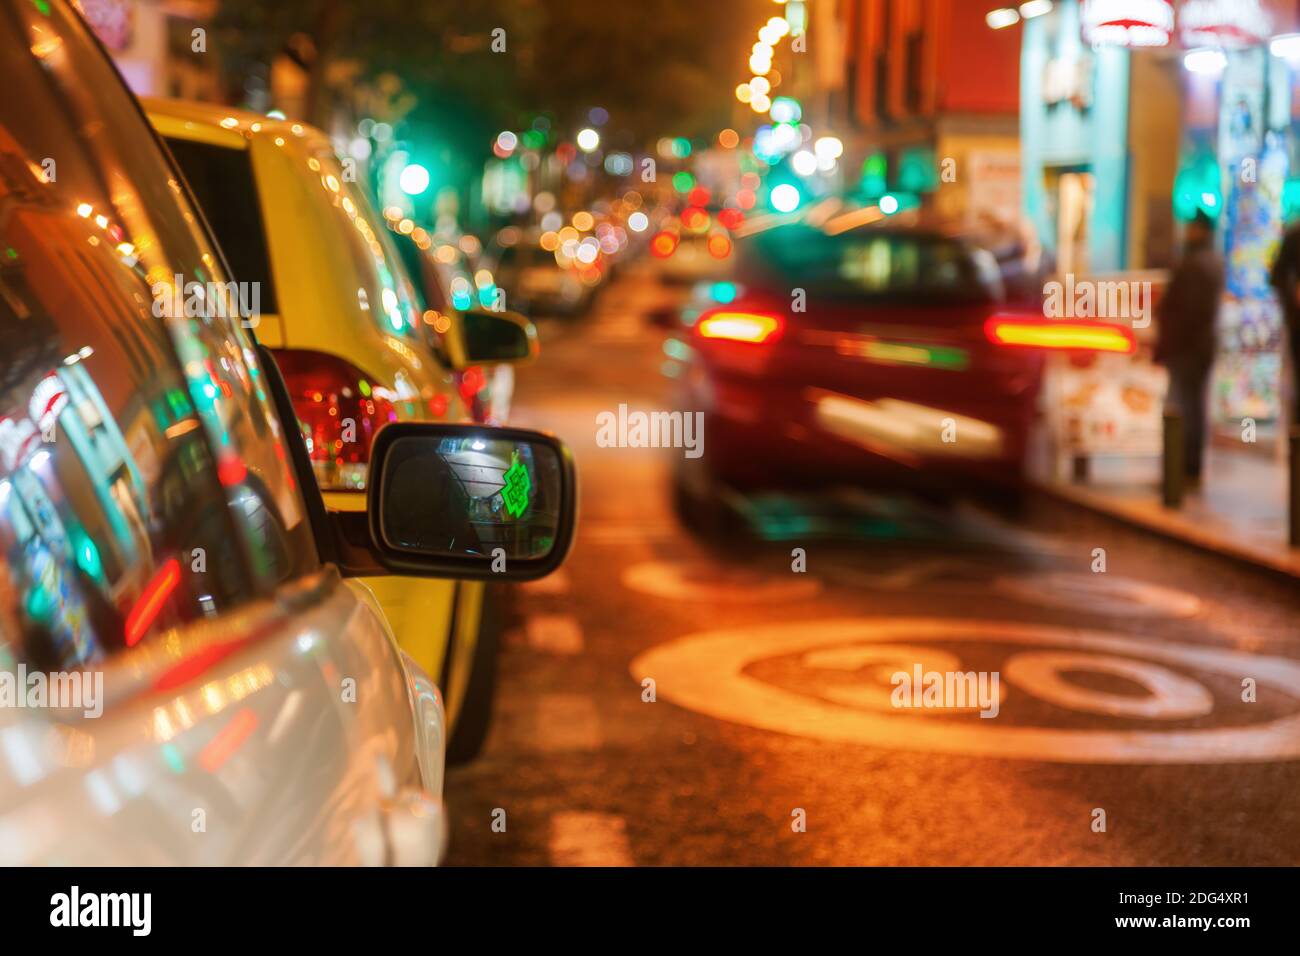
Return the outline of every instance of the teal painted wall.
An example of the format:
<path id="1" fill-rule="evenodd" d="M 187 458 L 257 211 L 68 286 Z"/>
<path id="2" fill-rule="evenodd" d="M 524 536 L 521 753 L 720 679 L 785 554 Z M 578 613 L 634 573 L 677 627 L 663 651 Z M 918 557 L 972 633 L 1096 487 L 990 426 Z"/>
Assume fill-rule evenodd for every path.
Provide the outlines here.
<path id="1" fill-rule="evenodd" d="M 1023 213 L 1034 225 L 1045 249 L 1056 254 L 1056 234 L 1045 189 L 1044 171 L 1053 167 L 1087 166 L 1094 176 L 1094 208 L 1088 231 L 1090 264 L 1093 271 L 1119 270 L 1127 266 L 1128 130 L 1129 52 L 1121 48 L 1106 47 L 1093 52 L 1091 107 L 1081 111 L 1068 101 L 1049 106 L 1043 99 L 1044 74 L 1050 59 L 1073 61 L 1088 52 L 1082 41 L 1077 0 L 1060 0 L 1051 14 L 1024 21 L 1020 73 L 1020 121 Z"/>

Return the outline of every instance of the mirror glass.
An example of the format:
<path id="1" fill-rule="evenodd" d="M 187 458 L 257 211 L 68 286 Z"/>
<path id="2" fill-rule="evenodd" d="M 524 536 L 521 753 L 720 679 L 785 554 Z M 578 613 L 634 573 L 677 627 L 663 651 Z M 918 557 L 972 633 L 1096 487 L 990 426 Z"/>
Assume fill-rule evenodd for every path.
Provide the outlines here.
<path id="1" fill-rule="evenodd" d="M 508 362 L 523 360 L 530 356 L 532 347 L 531 327 L 527 320 L 513 313 L 496 313 L 480 310 L 464 313 L 462 318 L 466 350 L 469 361 L 477 363 Z"/>
<path id="2" fill-rule="evenodd" d="M 554 548 L 561 518 L 564 475 L 559 449 L 549 441 L 499 437 L 487 430 L 447 436 L 414 436 L 395 439 L 383 465 L 380 523 L 385 545 L 395 550 L 435 557 L 495 556 L 495 549 L 503 549 L 506 560 L 544 558 Z"/>

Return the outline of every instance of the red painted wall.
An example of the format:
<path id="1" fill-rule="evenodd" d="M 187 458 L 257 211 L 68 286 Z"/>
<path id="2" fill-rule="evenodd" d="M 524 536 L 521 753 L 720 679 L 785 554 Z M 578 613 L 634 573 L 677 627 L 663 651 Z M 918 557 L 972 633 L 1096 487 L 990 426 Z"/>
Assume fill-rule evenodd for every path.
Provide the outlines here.
<path id="1" fill-rule="evenodd" d="M 1018 26 L 994 32 L 985 23 L 984 16 L 993 5 L 992 0 L 841 0 L 839 11 L 845 28 L 846 56 L 856 62 L 856 120 L 867 126 L 879 120 L 874 111 L 877 101 L 875 64 L 882 49 L 886 52 L 885 93 L 890 118 L 900 119 L 908 115 L 906 57 L 908 37 L 921 32 L 920 113 L 926 115 L 955 112 L 1015 115 L 1019 107 L 1019 64 L 1021 31 Z"/>
<path id="2" fill-rule="evenodd" d="M 937 81 L 937 108 L 942 112 L 1004 113 L 1017 114 L 1019 109 L 1019 66 L 1022 29 L 1019 25 L 998 30 L 989 29 L 984 19 L 986 13 L 996 5 L 984 0 L 944 0 L 940 5 L 945 8 L 937 19 L 938 74 Z"/>

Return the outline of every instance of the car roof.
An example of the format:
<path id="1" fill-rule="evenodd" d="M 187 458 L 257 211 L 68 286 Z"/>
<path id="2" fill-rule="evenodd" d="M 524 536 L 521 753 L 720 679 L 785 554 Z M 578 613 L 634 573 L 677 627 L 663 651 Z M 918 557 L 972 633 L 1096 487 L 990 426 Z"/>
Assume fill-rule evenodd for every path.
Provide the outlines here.
<path id="1" fill-rule="evenodd" d="M 773 213 L 749 217 L 734 232 L 739 239 L 757 236 L 777 228 L 800 227 L 819 230 L 829 236 L 853 234 L 891 236 L 906 236 L 923 240 L 949 240 L 987 247 L 1004 244 L 1012 233 L 974 227 L 963 221 L 950 219 L 923 210 L 907 210 L 888 215 L 881 211 L 878 204 L 854 198 L 830 197 L 790 213 Z"/>
<path id="2" fill-rule="evenodd" d="M 250 138 L 254 136 L 301 138 L 329 145 L 328 137 L 315 127 L 298 121 L 270 117 L 254 112 L 217 104 L 174 99 L 144 97 L 141 101 L 149 120 L 162 136 L 246 150 Z"/>

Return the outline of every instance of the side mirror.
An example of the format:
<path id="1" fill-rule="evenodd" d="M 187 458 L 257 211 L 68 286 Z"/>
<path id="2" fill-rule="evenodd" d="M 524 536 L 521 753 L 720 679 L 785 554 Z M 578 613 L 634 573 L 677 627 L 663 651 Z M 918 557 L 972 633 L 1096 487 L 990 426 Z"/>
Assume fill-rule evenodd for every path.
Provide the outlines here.
<path id="1" fill-rule="evenodd" d="M 460 314 L 461 330 L 465 365 L 516 363 L 528 361 L 536 357 L 539 347 L 536 326 L 524 316 L 515 312 L 474 309 Z"/>
<path id="2" fill-rule="evenodd" d="M 502 580 L 529 580 L 546 575 L 561 564 L 571 545 L 576 521 L 576 476 L 571 453 L 556 437 L 530 430 L 469 425 L 394 423 L 383 427 L 373 439 L 367 505 L 368 540 L 361 542 L 360 528 L 339 529 L 351 544 L 345 574 L 370 574 L 363 556 L 383 571 L 397 574 Z M 349 522 L 345 513 L 334 513 L 343 522 Z"/>

